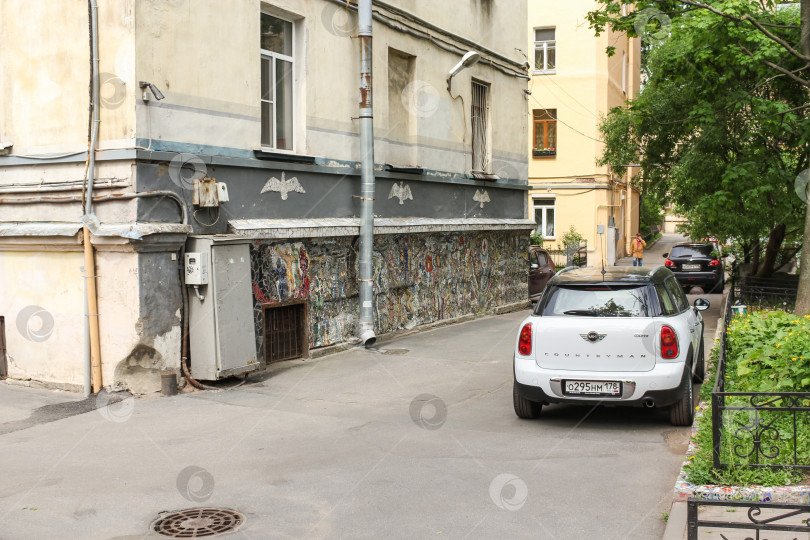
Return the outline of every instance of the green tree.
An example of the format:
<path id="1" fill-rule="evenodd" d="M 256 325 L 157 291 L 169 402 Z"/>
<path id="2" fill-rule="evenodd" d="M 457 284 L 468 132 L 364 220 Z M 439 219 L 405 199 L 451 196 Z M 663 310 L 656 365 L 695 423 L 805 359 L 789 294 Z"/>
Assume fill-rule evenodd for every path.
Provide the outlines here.
<path id="1" fill-rule="evenodd" d="M 625 109 L 612 110 L 601 126 L 607 145 L 601 161 L 623 174 L 619 164 L 640 160 L 643 186 L 658 196 L 668 197 L 689 220 L 689 233 L 698 237 L 710 234 L 743 239 L 750 247 L 757 246 L 760 238 L 768 237 L 760 274 L 766 275 L 774 270 L 779 250 L 786 238 L 803 238 L 802 271 L 797 312 L 806 314 L 810 307 L 810 211 L 794 191 L 795 177 L 810 166 L 810 121 L 808 114 L 810 90 L 810 0 L 786 6 L 769 0 L 707 0 L 703 2 L 687 0 L 599 0 L 600 9 L 589 14 L 591 25 L 598 33 L 608 28 L 644 36 L 648 51 L 645 68 L 649 78 L 639 96 Z M 636 8 L 629 15 L 621 16 L 622 4 Z"/>

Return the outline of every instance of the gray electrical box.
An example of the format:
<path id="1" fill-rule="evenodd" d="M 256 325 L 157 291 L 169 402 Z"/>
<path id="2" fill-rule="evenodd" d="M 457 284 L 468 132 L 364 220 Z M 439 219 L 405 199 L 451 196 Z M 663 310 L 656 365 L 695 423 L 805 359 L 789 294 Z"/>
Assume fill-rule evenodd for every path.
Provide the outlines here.
<path id="1" fill-rule="evenodd" d="M 204 254 L 208 262 L 208 284 L 198 287 L 200 295 L 189 289 L 189 335 L 192 375 L 195 379 L 214 380 L 255 370 L 260 367 L 256 351 L 256 346 L 249 245 L 242 239 L 207 237 L 190 237 L 187 244 L 187 252 Z"/>

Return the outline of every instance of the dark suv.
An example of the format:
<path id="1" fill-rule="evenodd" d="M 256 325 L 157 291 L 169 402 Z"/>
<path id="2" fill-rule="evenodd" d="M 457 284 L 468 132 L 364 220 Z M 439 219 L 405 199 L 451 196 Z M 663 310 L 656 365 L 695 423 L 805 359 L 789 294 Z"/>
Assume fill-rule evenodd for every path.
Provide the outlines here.
<path id="1" fill-rule="evenodd" d="M 684 287 L 700 286 L 708 293 L 722 293 L 724 289 L 724 268 L 712 243 L 679 243 L 674 245 L 669 253 L 663 255 L 666 259 L 665 264 L 675 275 L 679 283 Z"/>

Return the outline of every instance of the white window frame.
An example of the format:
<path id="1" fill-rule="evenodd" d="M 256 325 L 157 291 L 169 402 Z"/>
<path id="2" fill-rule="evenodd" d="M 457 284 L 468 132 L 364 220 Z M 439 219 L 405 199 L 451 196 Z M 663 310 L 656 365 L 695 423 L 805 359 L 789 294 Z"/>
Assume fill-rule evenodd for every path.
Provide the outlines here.
<path id="1" fill-rule="evenodd" d="M 296 55 L 296 21 L 267 10 L 262 10 L 261 13 L 291 23 L 291 56 L 286 55 L 260 48 L 260 61 L 259 72 L 261 78 L 261 60 L 270 59 L 271 75 L 273 90 L 272 108 L 273 112 L 272 133 L 273 146 L 267 146 L 260 141 L 261 149 L 267 151 L 294 154 L 296 149 L 297 93 L 297 76 L 295 59 Z M 278 116 L 277 106 L 276 71 L 276 59 L 290 62 L 293 79 L 292 92 L 292 102 L 290 106 L 292 110 L 291 135 L 292 149 L 281 149 L 277 147 L 277 136 L 276 127 Z M 260 97 L 260 119 L 261 117 L 261 104 L 266 101 Z"/>
<path id="2" fill-rule="evenodd" d="M 556 27 L 542 27 L 533 29 L 535 33 L 533 37 L 536 37 L 536 30 L 553 30 L 555 39 L 553 40 L 534 41 L 534 63 L 533 74 L 555 74 L 556 72 L 557 57 L 556 52 Z M 550 69 L 547 67 L 548 51 L 549 45 L 552 45 L 555 51 L 555 67 Z M 543 62 L 543 69 L 537 69 L 537 60 L 538 48 L 542 48 Z"/>
<path id="3" fill-rule="evenodd" d="M 557 231 L 556 222 L 557 213 L 556 210 L 556 198 L 554 197 L 544 196 L 546 197 L 537 197 L 533 198 L 533 207 L 535 224 L 537 221 L 538 211 L 542 216 L 540 227 L 541 227 L 541 230 L 534 230 L 540 233 L 545 240 L 555 240 Z M 554 235 L 547 235 L 546 233 L 548 222 L 548 211 L 549 209 L 553 210 L 553 216 L 552 223 L 554 230 Z"/>
<path id="4" fill-rule="evenodd" d="M 471 142 L 471 172 L 487 174 L 491 173 L 491 128 L 492 123 L 491 118 L 491 87 L 490 83 L 475 79 L 471 79 L 471 114 L 470 118 L 472 131 Z M 477 104 L 479 106 L 482 114 L 480 130 L 476 130 L 475 123 L 476 119 L 473 113 Z M 484 103 L 476 103 L 475 98 L 475 87 L 480 88 L 479 95 L 482 99 Z M 481 141 L 476 139 L 476 132 L 481 137 Z"/>

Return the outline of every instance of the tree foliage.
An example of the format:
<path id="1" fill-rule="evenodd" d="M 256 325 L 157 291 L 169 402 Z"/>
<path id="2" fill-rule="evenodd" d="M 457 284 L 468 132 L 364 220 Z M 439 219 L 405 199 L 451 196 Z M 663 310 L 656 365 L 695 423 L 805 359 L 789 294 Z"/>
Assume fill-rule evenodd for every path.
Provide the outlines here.
<path id="1" fill-rule="evenodd" d="M 688 231 L 694 238 L 712 234 L 727 238 L 735 237 L 752 246 L 764 238 L 769 239 L 761 274 L 772 273 L 782 241 L 801 240 L 807 205 L 794 192 L 795 177 L 810 164 L 810 0 L 802 0 L 804 5 L 779 5 L 768 0 L 644 1 L 598 0 L 602 8 L 589 14 L 590 23 L 597 32 L 610 28 L 641 36 L 648 46 L 645 67 L 648 78 L 640 94 L 625 107 L 612 110 L 600 127 L 606 144 L 601 163 L 611 165 L 618 175 L 624 172 L 619 165 L 640 161 L 643 187 L 655 196 L 669 199 L 688 219 Z M 622 4 L 636 8 L 622 17 Z M 804 264 L 804 274 L 810 274 L 810 264 Z"/>

